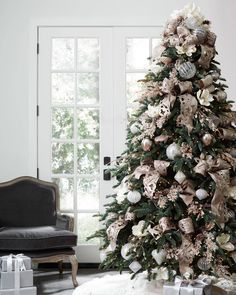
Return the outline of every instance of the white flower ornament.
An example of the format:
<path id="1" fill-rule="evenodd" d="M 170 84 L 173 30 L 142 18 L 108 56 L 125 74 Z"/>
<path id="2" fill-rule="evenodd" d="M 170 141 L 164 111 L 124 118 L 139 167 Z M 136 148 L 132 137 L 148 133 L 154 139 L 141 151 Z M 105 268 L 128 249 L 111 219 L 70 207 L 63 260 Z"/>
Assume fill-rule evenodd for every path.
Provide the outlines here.
<path id="1" fill-rule="evenodd" d="M 132 232 L 134 236 L 141 237 L 146 236 L 148 234 L 148 230 L 146 229 L 144 230 L 145 221 L 144 220 L 140 220 L 138 224 L 132 227 Z"/>
<path id="2" fill-rule="evenodd" d="M 214 99 L 212 95 L 209 91 L 208 89 L 202 89 L 204 90 L 199 90 L 197 93 L 197 97 L 200 104 L 206 106 L 210 106 L 210 101 L 211 103 Z"/>

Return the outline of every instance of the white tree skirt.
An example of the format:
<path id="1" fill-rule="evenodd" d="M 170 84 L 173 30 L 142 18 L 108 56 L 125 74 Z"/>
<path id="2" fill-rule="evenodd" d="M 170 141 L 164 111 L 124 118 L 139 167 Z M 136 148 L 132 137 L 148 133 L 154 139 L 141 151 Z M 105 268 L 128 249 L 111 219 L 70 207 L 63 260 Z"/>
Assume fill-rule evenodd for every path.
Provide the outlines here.
<path id="1" fill-rule="evenodd" d="M 162 286 L 157 281 L 153 281 L 149 282 L 144 274 L 140 274 L 134 279 L 130 281 L 130 274 L 123 274 L 121 275 L 106 275 L 101 278 L 94 279 L 81 285 L 74 290 L 73 295 L 162 295 Z"/>

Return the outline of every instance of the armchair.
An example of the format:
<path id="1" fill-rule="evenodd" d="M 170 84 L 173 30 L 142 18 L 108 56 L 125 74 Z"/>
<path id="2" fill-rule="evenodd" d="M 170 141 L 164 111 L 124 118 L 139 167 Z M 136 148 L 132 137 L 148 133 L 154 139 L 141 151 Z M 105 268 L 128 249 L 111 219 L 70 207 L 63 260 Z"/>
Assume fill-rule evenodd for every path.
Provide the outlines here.
<path id="1" fill-rule="evenodd" d="M 78 262 L 73 248 L 77 242 L 77 237 L 73 232 L 74 224 L 74 220 L 71 216 L 61 215 L 58 210 L 59 208 L 59 191 L 57 185 L 53 183 L 40 180 L 32 177 L 24 176 L 4 183 L 0 183 L 0 256 L 6 255 L 12 253 L 23 253 L 31 258 L 33 263 L 55 262 L 59 263 L 59 270 L 62 274 L 62 261 L 70 262 L 72 266 L 72 279 L 74 286 L 78 285 L 76 278 L 78 267 Z"/>

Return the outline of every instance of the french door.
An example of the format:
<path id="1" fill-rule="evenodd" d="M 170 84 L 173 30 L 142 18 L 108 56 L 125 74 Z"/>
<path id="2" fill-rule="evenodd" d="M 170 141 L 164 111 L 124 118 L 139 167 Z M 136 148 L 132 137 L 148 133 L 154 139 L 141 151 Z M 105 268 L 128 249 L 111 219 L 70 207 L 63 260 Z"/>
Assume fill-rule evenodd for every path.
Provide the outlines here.
<path id="1" fill-rule="evenodd" d="M 136 81 L 144 76 L 148 69 L 150 60 L 146 59 L 151 55 L 153 47 L 159 42 L 160 27 L 133 28 L 89 27 L 41 27 L 39 31 L 38 84 L 38 104 L 39 108 L 38 125 L 38 158 L 39 178 L 47 180 L 53 180 L 59 185 L 61 198 L 60 203 L 60 212 L 72 215 L 75 219 L 75 230 L 78 235 L 77 255 L 80 262 L 99 262 L 99 240 L 93 240 L 87 241 L 86 238 L 99 228 L 99 222 L 93 215 L 104 210 L 104 205 L 107 201 L 105 196 L 112 193 L 112 181 L 104 174 L 106 161 L 114 160 L 123 151 L 126 134 L 127 117 L 131 115 L 131 110 L 135 105 L 134 99 L 137 95 L 139 87 Z"/>

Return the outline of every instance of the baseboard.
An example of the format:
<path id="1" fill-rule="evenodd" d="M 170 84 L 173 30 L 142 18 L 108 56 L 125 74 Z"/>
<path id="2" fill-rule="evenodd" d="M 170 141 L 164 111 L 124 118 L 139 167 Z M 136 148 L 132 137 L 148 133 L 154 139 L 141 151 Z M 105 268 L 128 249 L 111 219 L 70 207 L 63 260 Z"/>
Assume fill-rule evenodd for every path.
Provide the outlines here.
<path id="1" fill-rule="evenodd" d="M 56 263 L 42 263 L 38 265 L 38 269 L 56 269 L 58 268 L 58 264 Z M 99 264 L 97 263 L 79 263 L 79 268 L 94 268 L 98 269 L 99 268 Z M 71 269 L 71 264 L 69 263 L 63 263 L 63 269 Z"/>

